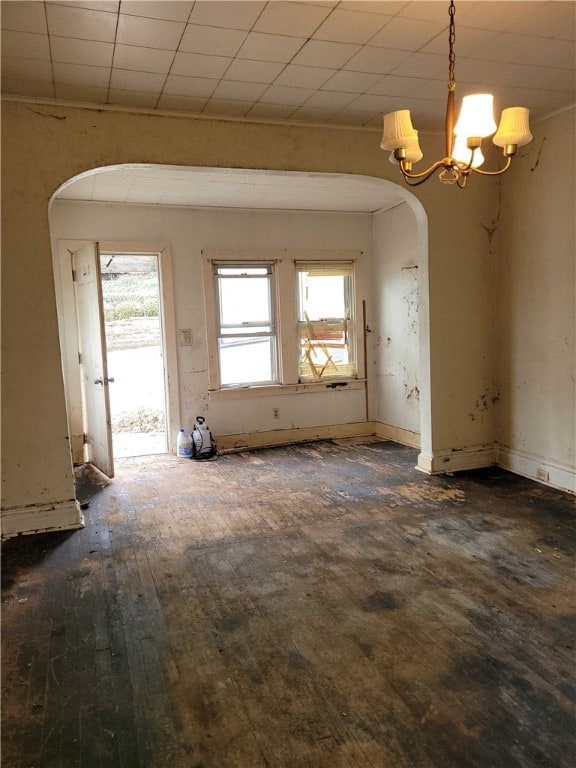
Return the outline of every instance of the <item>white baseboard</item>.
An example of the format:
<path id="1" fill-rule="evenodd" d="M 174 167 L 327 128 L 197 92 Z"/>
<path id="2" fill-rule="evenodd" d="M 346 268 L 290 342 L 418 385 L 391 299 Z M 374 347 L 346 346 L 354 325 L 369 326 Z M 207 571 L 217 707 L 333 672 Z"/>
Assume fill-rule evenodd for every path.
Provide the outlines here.
<path id="1" fill-rule="evenodd" d="M 21 535 L 27 535 L 55 531 L 78 529 L 84 527 L 84 518 L 77 501 L 73 499 L 51 504 L 36 504 L 28 506 L 5 509 L 1 511 L 1 537 L 5 539 Z"/>
<path id="2" fill-rule="evenodd" d="M 476 446 L 470 446 L 458 449 L 445 449 L 436 451 L 431 455 L 419 454 L 417 469 L 430 474 L 439 474 L 450 472 L 470 470 L 491 466 L 496 463 L 495 450 L 493 443 Z"/>
<path id="3" fill-rule="evenodd" d="M 226 453 L 230 452 L 290 444 L 314 440 L 366 436 L 374 434 L 374 426 L 372 421 L 346 424 L 298 428 L 241 434 L 215 436 L 215 440 L 220 453 Z"/>
<path id="4" fill-rule="evenodd" d="M 390 425 L 379 421 L 373 422 L 374 432 L 376 436 L 385 440 L 389 440 L 406 446 L 419 449 L 421 441 L 419 433 Z"/>
<path id="5" fill-rule="evenodd" d="M 548 486 L 576 494 L 576 469 L 553 462 L 543 457 L 526 453 L 501 445 L 496 445 L 496 453 L 498 466 L 520 475 L 534 480 Z"/>

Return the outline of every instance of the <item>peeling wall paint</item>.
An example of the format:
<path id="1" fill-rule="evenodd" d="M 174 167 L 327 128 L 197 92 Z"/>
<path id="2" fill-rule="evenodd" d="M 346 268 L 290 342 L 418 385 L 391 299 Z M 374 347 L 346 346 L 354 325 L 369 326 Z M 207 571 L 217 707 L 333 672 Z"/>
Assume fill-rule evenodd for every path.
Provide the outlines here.
<path id="1" fill-rule="evenodd" d="M 533 126 L 534 142 L 523 149 L 526 154 L 511 173 L 502 177 L 503 206 L 498 235 L 497 283 L 498 287 L 498 338 L 497 441 L 512 452 L 521 452 L 539 464 L 550 462 L 576 474 L 576 217 L 576 197 L 574 181 L 576 130 L 576 109 L 572 108 Z M 558 162 L 560 147 L 562 160 Z"/>
<path id="2" fill-rule="evenodd" d="M 374 231 L 374 302 L 378 310 L 377 319 L 378 344 L 375 365 L 375 383 L 378 393 L 374 416 L 376 420 L 415 432 L 420 430 L 418 322 L 419 302 L 419 279 L 416 251 L 417 230 L 414 215 L 406 204 L 390 211 L 385 211 L 375 215 Z"/>

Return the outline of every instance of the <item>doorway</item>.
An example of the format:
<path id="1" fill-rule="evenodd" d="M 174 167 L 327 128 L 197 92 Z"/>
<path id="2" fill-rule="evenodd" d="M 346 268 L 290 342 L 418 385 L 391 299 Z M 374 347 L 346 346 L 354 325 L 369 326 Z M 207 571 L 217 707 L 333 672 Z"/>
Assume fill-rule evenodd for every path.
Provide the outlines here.
<path id="1" fill-rule="evenodd" d="M 167 453 L 166 394 L 164 372 L 164 353 L 158 255 L 152 254 L 100 253 L 101 288 L 103 304 L 107 362 L 110 381 L 112 385 L 109 390 L 113 457 L 118 458 Z"/>
<path id="2" fill-rule="evenodd" d="M 72 465 L 91 463 L 109 477 L 114 477 L 114 458 L 160 453 L 175 453 L 180 415 L 171 252 L 168 243 L 156 241 L 100 240 L 57 240 L 55 268 L 60 336 Z M 103 293 L 114 297 L 106 303 L 116 307 L 116 312 L 106 316 Z M 156 400 L 150 400 L 150 392 L 156 393 Z M 142 280 L 143 288 L 137 289 L 138 280 Z M 134 365 L 134 358 L 139 358 L 139 366 Z"/>

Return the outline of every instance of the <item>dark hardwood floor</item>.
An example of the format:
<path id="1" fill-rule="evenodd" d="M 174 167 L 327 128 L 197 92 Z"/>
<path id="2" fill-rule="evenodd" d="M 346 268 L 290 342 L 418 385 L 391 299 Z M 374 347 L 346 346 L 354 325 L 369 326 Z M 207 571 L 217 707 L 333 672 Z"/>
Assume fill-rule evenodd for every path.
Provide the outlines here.
<path id="1" fill-rule="evenodd" d="M 206 464 L 163 456 L 119 461 L 117 478 L 106 487 L 87 471 L 78 479 L 78 496 L 91 496 L 83 531 L 12 539 L 3 546 L 2 765 L 6 768 L 505 768 L 571 768 L 575 767 L 574 498 L 497 469 L 431 478 L 415 470 L 416 452 L 393 443 L 325 442 L 225 456 Z"/>

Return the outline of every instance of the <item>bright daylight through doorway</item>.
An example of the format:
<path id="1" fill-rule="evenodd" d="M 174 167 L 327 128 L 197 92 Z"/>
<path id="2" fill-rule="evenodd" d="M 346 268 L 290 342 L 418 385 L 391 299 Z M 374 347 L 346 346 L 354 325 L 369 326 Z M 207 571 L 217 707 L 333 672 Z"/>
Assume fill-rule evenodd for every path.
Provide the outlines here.
<path id="1" fill-rule="evenodd" d="M 165 393 L 161 315 L 158 268 L 158 256 L 144 255 L 101 254 L 102 293 L 104 309 L 106 343 L 109 375 L 113 381 L 109 389 L 112 426 L 113 456 L 117 458 L 163 453 L 167 452 Z"/>

